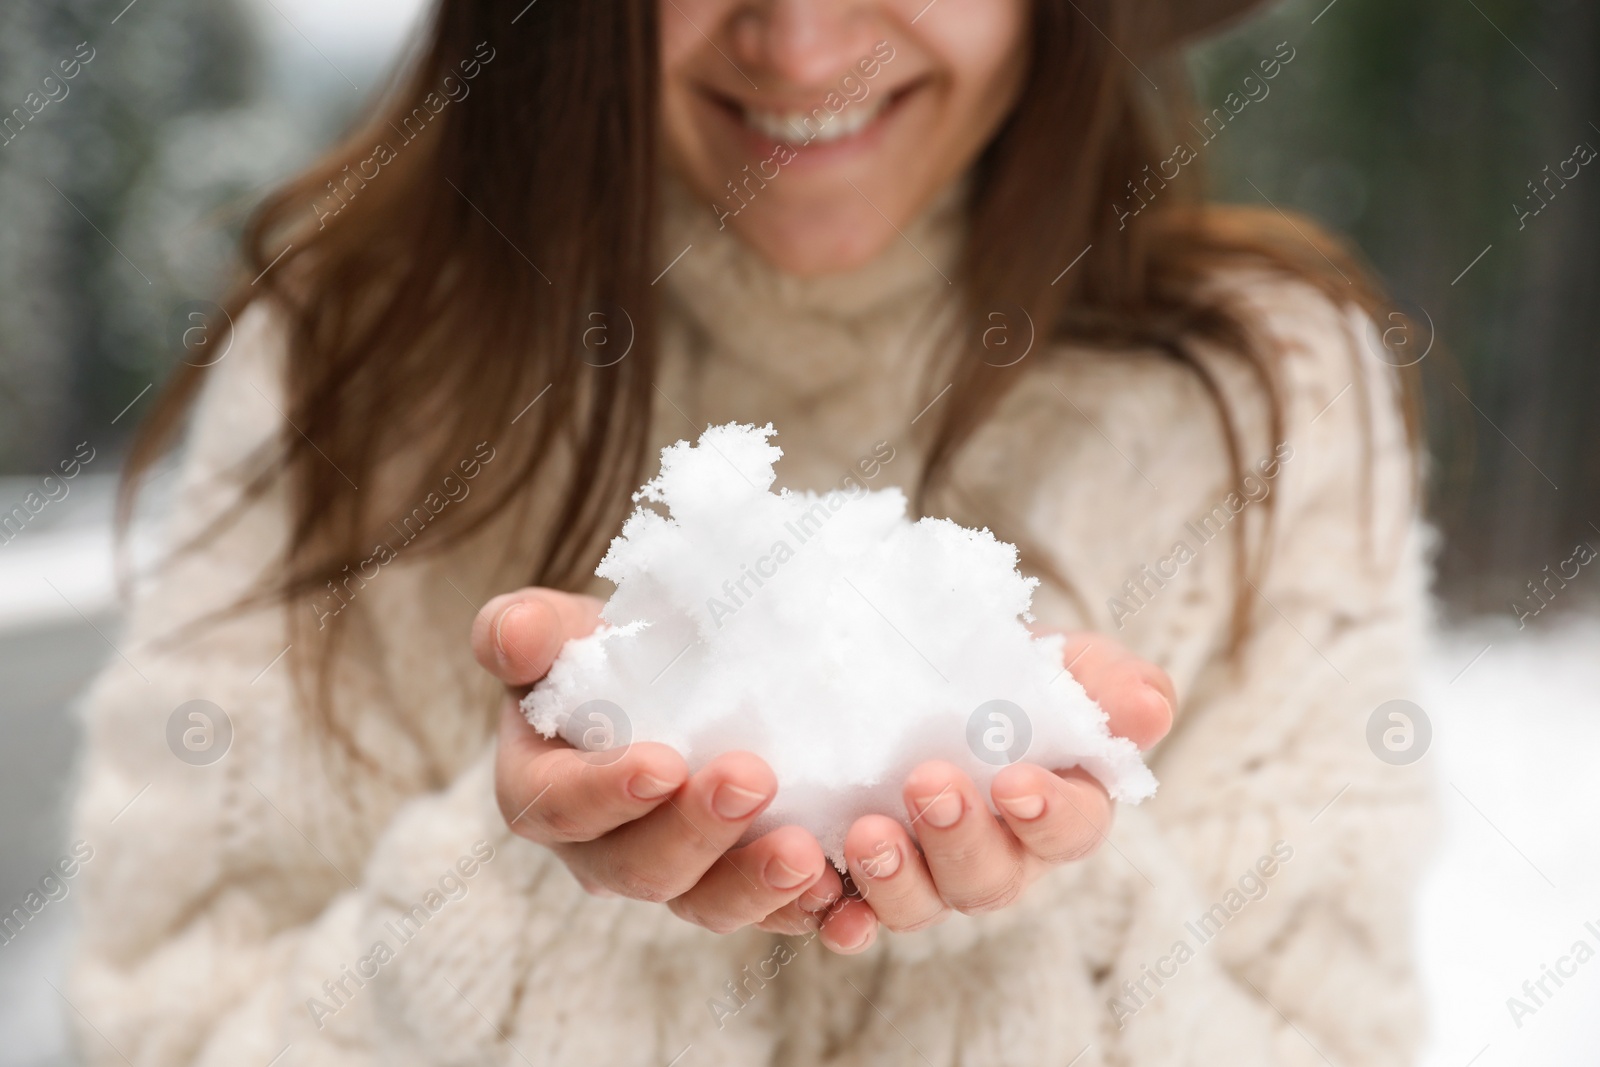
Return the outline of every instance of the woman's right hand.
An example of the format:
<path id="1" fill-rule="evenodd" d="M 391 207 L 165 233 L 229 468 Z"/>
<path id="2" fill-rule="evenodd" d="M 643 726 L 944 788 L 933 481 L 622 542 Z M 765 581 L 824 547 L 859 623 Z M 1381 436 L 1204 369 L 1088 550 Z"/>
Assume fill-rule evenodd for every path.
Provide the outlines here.
<path id="1" fill-rule="evenodd" d="M 681 755 L 665 745 L 641 741 L 599 760 L 559 739 L 544 739 L 525 718 L 517 703 L 531 685 L 546 675 L 565 641 L 590 634 L 599 623 L 600 602 L 594 598 L 533 587 L 494 598 L 477 614 L 471 640 L 477 661 L 507 687 L 498 734 L 496 785 L 499 808 L 514 832 L 554 851 L 588 892 L 666 903 L 677 916 L 719 933 L 754 924 L 778 933 L 799 933 L 822 924 L 821 940 L 836 952 L 859 952 L 873 941 L 877 922 L 861 900 L 845 899 L 840 878 L 811 834 L 793 825 L 777 829 L 747 845 L 734 847 L 777 792 L 776 778 L 765 762 L 747 751 L 723 754 L 691 776 Z"/>

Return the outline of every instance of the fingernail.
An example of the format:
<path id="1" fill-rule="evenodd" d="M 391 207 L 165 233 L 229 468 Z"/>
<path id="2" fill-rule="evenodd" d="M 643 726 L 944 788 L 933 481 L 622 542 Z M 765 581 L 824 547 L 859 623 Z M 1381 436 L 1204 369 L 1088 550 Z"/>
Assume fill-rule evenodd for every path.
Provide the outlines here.
<path id="1" fill-rule="evenodd" d="M 748 790 L 726 783 L 719 787 L 714 794 L 712 804 L 714 811 L 724 819 L 735 820 L 745 818 L 757 810 L 768 798 L 768 794 Z"/>
<path id="2" fill-rule="evenodd" d="M 889 846 L 857 861 L 864 875 L 873 879 L 886 879 L 894 875 L 901 866 L 901 857 L 898 848 Z"/>
<path id="3" fill-rule="evenodd" d="M 1174 714 L 1175 710 L 1171 702 L 1161 690 L 1154 685 L 1149 683 L 1145 683 L 1148 690 L 1155 698 L 1155 704 L 1165 710 L 1170 718 Z"/>
<path id="4" fill-rule="evenodd" d="M 509 655 L 503 640 L 503 628 L 507 620 L 516 614 L 525 610 L 525 606 L 520 603 L 514 603 L 506 608 L 496 617 L 493 627 L 493 644 L 497 658 L 504 664 L 509 664 Z"/>
<path id="5" fill-rule="evenodd" d="M 867 927 L 864 933 L 854 940 L 848 943 L 841 943 L 841 948 L 848 951 L 853 951 L 864 947 L 874 936 L 876 929 L 875 924 Z"/>
<path id="6" fill-rule="evenodd" d="M 947 790 L 937 795 L 923 799 L 918 805 L 919 813 L 918 818 L 938 829 L 951 828 L 961 818 L 963 806 L 960 795 L 953 790 Z"/>
<path id="7" fill-rule="evenodd" d="M 1169 729 L 1171 723 L 1175 721 L 1175 709 L 1173 704 L 1161 690 L 1151 683 L 1146 682 L 1145 687 L 1147 694 L 1147 705 L 1153 709 L 1152 714 L 1156 716 L 1165 716 L 1165 721 Z M 1151 737 L 1141 740 L 1140 745 L 1141 749 L 1147 749 L 1152 746 L 1158 741 L 1160 737 Z"/>
<path id="8" fill-rule="evenodd" d="M 1045 805 L 1044 797 L 1037 795 L 1025 795 L 1011 798 L 996 798 L 996 803 L 1007 815 L 1022 821 L 1030 821 L 1039 817 L 1043 812 Z"/>
<path id="9" fill-rule="evenodd" d="M 627 786 L 628 792 L 635 798 L 641 800 L 654 800 L 668 795 L 676 789 L 677 785 L 656 778 L 647 774 L 642 773 L 632 777 Z"/>
<path id="10" fill-rule="evenodd" d="M 810 876 L 796 870 L 779 858 L 773 858 L 765 867 L 764 876 L 768 883 L 774 888 L 781 890 L 788 890 L 796 888 L 805 883 Z"/>

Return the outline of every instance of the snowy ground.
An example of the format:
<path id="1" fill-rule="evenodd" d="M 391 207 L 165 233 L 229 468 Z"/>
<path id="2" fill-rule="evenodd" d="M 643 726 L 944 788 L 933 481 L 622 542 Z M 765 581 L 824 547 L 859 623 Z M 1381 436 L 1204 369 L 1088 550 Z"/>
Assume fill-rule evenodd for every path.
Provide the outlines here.
<path id="1" fill-rule="evenodd" d="M 1419 946 L 1430 1002 L 1433 1041 L 1424 1067 L 1593 1067 L 1600 1044 L 1600 957 L 1579 967 L 1517 1024 L 1505 1003 L 1583 940 L 1598 949 L 1600 927 L 1600 851 L 1594 848 L 1600 797 L 1592 779 L 1600 744 L 1600 619 L 1572 619 L 1519 633 L 1508 615 L 1452 630 L 1438 641 L 1423 703 L 1435 730 L 1427 761 L 1438 781 L 1443 822 L 1432 874 L 1422 892 Z M 8 910 L 66 848 L 60 808 L 67 793 L 76 733 L 63 710 L 98 664 L 114 653 L 105 638 L 113 640 L 106 483 L 84 480 L 63 508 L 0 549 L 0 798 L 0 901 Z M 51 984 L 61 986 L 64 952 L 72 931 L 72 898 L 48 906 L 13 942 L 0 948 L 0 1067 L 62 1067 L 67 1006 Z M 21 486 L 0 480 L 6 500 Z"/>
<path id="2" fill-rule="evenodd" d="M 1595 849 L 1600 799 L 1594 776 L 1600 753 L 1600 620 L 1568 620 L 1557 629 L 1517 631 L 1508 611 L 1506 619 L 1453 632 L 1441 642 L 1430 672 L 1427 706 L 1435 727 L 1433 759 L 1445 818 L 1436 866 L 1422 893 L 1420 945 L 1431 1002 L 1434 1037 L 1428 1067 L 1487 1066 L 1591 1067 L 1600 1060 L 1600 958 L 1581 965 L 1559 962 L 1581 940 L 1600 951 L 1600 850 Z M 1577 972 L 1560 986 L 1547 979 L 1541 1005 L 1528 998 L 1521 985 L 1539 980 L 1546 965 Z M 1537 1010 L 1514 1019 L 1506 1001 L 1514 995 Z"/>

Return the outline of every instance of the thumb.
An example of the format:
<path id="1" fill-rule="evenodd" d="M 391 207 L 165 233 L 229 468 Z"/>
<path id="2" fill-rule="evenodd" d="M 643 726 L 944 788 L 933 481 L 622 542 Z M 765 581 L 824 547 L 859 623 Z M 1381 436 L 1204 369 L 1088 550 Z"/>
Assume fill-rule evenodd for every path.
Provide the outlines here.
<path id="1" fill-rule="evenodd" d="M 566 641 L 591 634 L 599 626 L 601 601 L 593 597 L 540 588 L 528 588 L 494 598 L 481 609 L 473 623 L 471 641 L 478 664 L 508 686 L 527 686 L 544 677 Z"/>

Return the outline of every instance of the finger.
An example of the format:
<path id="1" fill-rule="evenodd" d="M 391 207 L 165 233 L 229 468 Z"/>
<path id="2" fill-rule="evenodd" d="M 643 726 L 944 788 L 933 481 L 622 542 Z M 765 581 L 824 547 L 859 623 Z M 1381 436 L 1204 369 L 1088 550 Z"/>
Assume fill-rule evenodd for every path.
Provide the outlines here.
<path id="1" fill-rule="evenodd" d="M 480 610 L 473 623 L 471 643 L 479 665 L 509 686 L 526 686 L 543 678 L 566 641 L 592 633 L 599 624 L 601 603 L 597 598 L 538 588 L 529 588 L 495 597 Z"/>
<path id="2" fill-rule="evenodd" d="M 853 955 L 866 951 L 875 942 L 879 923 L 871 907 L 863 899 L 847 896 L 840 899 L 818 918 L 819 923 L 817 937 L 829 950 L 841 955 Z"/>
<path id="3" fill-rule="evenodd" d="M 934 760 L 914 768 L 904 788 L 904 800 L 930 872 L 939 893 L 954 909 L 970 914 L 995 910 L 1011 903 L 1024 887 L 1023 848 L 1009 830 L 992 816 L 970 778 L 953 764 Z"/>
<path id="4" fill-rule="evenodd" d="M 1102 634 L 1083 632 L 1067 633 L 1063 655 L 1074 676 L 1078 678 L 1093 699 L 1099 700 L 1105 696 L 1113 696 L 1116 687 L 1137 681 L 1150 685 L 1170 703 L 1176 704 L 1175 689 L 1169 675 L 1161 668 L 1139 657 L 1120 642 Z"/>
<path id="5" fill-rule="evenodd" d="M 1000 770 L 991 786 L 991 794 L 1008 827 L 1030 855 L 1047 867 L 1084 858 L 1098 848 L 1110 826 L 1113 806 L 1105 789 L 1093 776 L 1077 767 L 1056 774 L 1034 764 L 1018 763 Z"/>
<path id="6" fill-rule="evenodd" d="M 895 819 L 874 815 L 859 818 L 846 836 L 845 854 L 852 878 L 879 921 L 892 932 L 903 933 L 917 931 L 944 921 L 950 911 L 910 836 Z"/>
<path id="7" fill-rule="evenodd" d="M 794 900 L 777 909 L 757 924 L 764 931 L 791 936 L 816 932 L 827 919 L 834 905 L 841 903 L 844 892 L 843 883 L 832 864 L 827 864 L 821 877 Z"/>
<path id="8" fill-rule="evenodd" d="M 1076 633 L 1065 635 L 1064 664 L 1083 687 L 1088 696 L 1107 712 L 1111 733 L 1133 741 L 1142 751 L 1150 748 L 1164 737 L 1171 728 L 1176 700 L 1175 690 L 1170 678 L 1164 670 L 1137 657 L 1117 641 L 1100 634 Z"/>
<path id="9" fill-rule="evenodd" d="M 789 826 L 768 833 L 751 844 L 723 854 L 693 887 L 669 903 L 669 909 L 682 918 L 717 933 L 728 933 L 759 922 L 793 900 L 822 878 L 827 862 L 813 835 L 799 827 Z"/>
<path id="10" fill-rule="evenodd" d="M 542 737 L 527 721 L 512 698 L 503 706 L 496 762 L 496 789 L 501 813 L 515 833 L 545 845 L 589 841 L 652 812 L 688 780 L 688 768 L 680 755 L 667 746 L 651 743 L 632 744 L 614 762 L 602 763 L 561 741 Z"/>
<path id="11" fill-rule="evenodd" d="M 665 902 L 681 895 L 693 887 L 720 857 L 735 845 L 757 815 L 768 805 L 778 789 L 775 777 L 766 763 L 750 753 L 736 752 L 717 757 L 653 812 L 589 843 L 570 847 L 564 858 L 586 885 L 607 889 L 634 899 Z"/>

